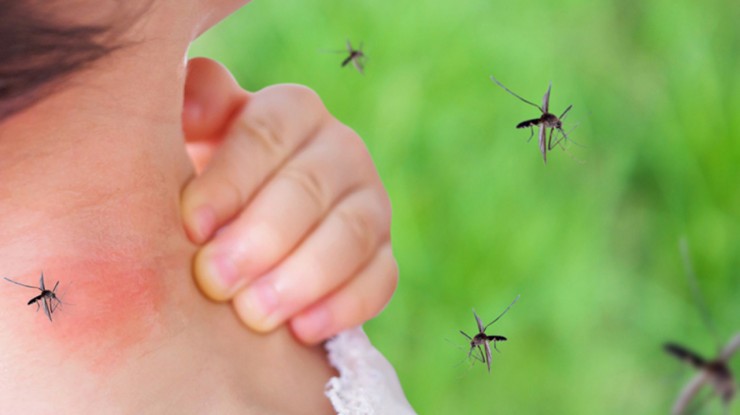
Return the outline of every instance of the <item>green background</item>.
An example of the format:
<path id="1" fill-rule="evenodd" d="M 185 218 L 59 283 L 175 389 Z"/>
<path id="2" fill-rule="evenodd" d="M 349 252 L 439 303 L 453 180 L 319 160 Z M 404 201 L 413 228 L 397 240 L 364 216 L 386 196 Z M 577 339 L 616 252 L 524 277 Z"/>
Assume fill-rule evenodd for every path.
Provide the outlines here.
<path id="1" fill-rule="evenodd" d="M 366 141 L 393 202 L 393 244 L 401 271 L 399 288 L 387 309 L 365 327 L 374 343 L 394 365 L 410 402 L 420 414 L 665 414 L 692 371 L 660 350 L 665 340 L 679 341 L 708 357 L 716 352 L 717 341 L 703 322 L 685 274 L 677 241 L 686 236 L 702 292 L 722 342 L 740 330 L 740 35 L 740 2 L 679 0 L 451 1 L 257 0 L 199 39 L 191 55 L 212 57 L 226 64 L 245 88 L 253 91 L 274 83 L 302 83 L 317 91 L 335 116 L 355 129 Z M 551 152 L 544 166 L 535 139 L 527 143 L 528 131 L 513 128 L 520 121 L 538 116 L 538 111 L 514 98 L 488 80 L 491 74 L 523 97 L 539 103 L 549 81 L 553 82 L 550 109 L 558 114 L 569 104 L 575 105 L 564 123 L 576 144 Z M 491 373 L 465 360 L 467 343 L 457 330 L 475 331 L 471 306 L 487 321 L 499 314 L 518 293 L 522 299 L 488 332 L 509 337 L 494 357 Z M 344 55 L 326 52 L 343 48 L 346 40 L 364 43 L 368 60 L 364 77 L 350 67 L 339 68 Z M 722 413 L 716 400 L 701 413 Z M 740 356 L 731 365 L 738 372 Z"/>

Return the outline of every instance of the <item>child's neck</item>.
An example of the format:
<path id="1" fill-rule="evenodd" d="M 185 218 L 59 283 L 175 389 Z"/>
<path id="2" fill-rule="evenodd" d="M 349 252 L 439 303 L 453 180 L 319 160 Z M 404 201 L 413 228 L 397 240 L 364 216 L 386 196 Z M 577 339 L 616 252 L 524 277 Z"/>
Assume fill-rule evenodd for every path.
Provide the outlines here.
<path id="1" fill-rule="evenodd" d="M 115 69 L 84 72 L 68 82 L 70 86 L 0 124 L 0 275 L 35 286 L 42 271 L 49 286 L 60 280 L 57 292 L 64 303 L 50 333 L 84 343 L 89 337 L 116 336 L 119 327 L 148 314 L 147 324 L 136 326 L 143 333 L 154 328 L 151 318 L 170 290 L 165 276 L 170 273 L 189 273 L 191 256 L 195 248 L 186 238 L 179 213 L 179 196 L 184 183 L 192 176 L 193 170 L 184 148 L 180 125 L 184 61 L 177 50 L 160 52 L 149 60 L 140 58 L 148 50 L 132 48 L 99 63 Z M 18 321 L 26 322 L 31 314 L 22 299 L 34 293 L 3 286 L 0 305 L 11 313 L 20 313 Z M 34 324 L 49 324 L 34 318 Z M 130 58 L 127 53 L 139 54 Z"/>

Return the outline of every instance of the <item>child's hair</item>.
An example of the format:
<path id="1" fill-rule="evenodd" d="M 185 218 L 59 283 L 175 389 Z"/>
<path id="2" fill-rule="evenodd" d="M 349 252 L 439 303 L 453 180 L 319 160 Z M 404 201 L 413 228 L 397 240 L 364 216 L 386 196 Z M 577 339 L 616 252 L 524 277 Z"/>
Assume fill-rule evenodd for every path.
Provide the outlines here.
<path id="1" fill-rule="evenodd" d="M 53 4 L 61 9 L 65 5 L 55 2 L 24 0 L 0 0 L 0 123 L 11 115 L 32 105 L 55 91 L 64 78 L 89 66 L 94 62 L 107 55 L 120 46 L 113 43 L 114 33 L 113 26 L 119 27 L 121 21 L 91 25 L 70 24 L 62 22 L 51 13 L 49 4 Z"/>

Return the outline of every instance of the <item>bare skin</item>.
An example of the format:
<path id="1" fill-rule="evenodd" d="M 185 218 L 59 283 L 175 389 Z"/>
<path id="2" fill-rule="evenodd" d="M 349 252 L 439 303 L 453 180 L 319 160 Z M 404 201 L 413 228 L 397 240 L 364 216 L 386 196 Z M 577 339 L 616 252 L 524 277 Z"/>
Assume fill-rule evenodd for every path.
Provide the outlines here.
<path id="1" fill-rule="evenodd" d="M 244 92 L 220 64 L 204 58 L 195 58 L 189 62 L 185 96 L 184 133 L 198 166 L 209 159 L 200 175 L 183 190 L 183 217 L 192 240 L 202 241 L 203 217 L 213 233 L 213 225 L 221 227 L 199 251 L 194 265 L 196 280 L 205 295 L 216 301 L 230 301 L 242 320 L 255 331 L 267 332 L 288 321 L 294 334 L 308 344 L 314 344 L 344 329 L 355 326 L 376 315 L 388 300 L 396 285 L 398 270 L 390 244 L 390 203 L 364 142 L 354 131 L 331 116 L 315 92 L 299 85 L 275 85 L 253 93 Z"/>
<path id="2" fill-rule="evenodd" d="M 97 68 L 74 76 L 71 86 L 0 124 L 0 260 L 2 276 L 31 286 L 42 272 L 51 281 L 60 281 L 56 293 L 62 303 L 54 312 L 53 322 L 27 305 L 28 295 L 9 282 L 0 286 L 0 371 L 7 380 L 0 392 L 0 413 L 154 413 L 263 413 L 310 414 L 333 413 L 322 393 L 324 385 L 332 373 L 322 348 L 302 346 L 283 325 L 268 335 L 247 331 L 232 308 L 206 300 L 193 283 L 192 259 L 198 248 L 187 236 L 182 226 L 180 194 L 195 170 L 183 143 L 181 119 L 185 55 L 190 39 L 238 7 L 241 2 L 157 2 L 136 33 L 144 40 L 99 62 Z"/>

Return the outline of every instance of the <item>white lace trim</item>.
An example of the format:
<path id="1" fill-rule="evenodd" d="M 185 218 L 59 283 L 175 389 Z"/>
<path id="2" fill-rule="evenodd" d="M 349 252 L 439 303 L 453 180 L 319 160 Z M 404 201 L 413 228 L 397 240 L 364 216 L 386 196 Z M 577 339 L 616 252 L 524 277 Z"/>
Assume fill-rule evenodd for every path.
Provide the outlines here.
<path id="1" fill-rule="evenodd" d="M 341 333 L 326 343 L 330 363 L 339 373 L 339 377 L 332 377 L 325 387 L 325 393 L 339 415 L 415 415 L 402 390 L 394 369 L 378 350 L 374 348 L 360 326 Z"/>

